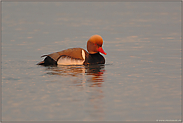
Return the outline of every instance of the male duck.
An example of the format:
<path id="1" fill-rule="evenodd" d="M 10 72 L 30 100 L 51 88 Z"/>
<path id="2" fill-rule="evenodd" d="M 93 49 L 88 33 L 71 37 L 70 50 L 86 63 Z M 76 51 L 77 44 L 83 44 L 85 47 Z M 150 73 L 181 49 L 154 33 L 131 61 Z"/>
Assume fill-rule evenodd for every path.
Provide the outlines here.
<path id="1" fill-rule="evenodd" d="M 46 66 L 51 65 L 82 65 L 99 64 L 105 64 L 105 60 L 103 56 L 98 52 L 100 52 L 106 55 L 106 54 L 102 48 L 103 40 L 101 36 L 99 35 L 94 35 L 92 36 L 91 36 L 87 43 L 87 48 L 88 52 L 82 48 L 72 48 L 68 49 L 58 52 L 53 53 L 46 55 L 40 56 L 43 57 L 47 56 L 46 57 L 43 61 L 40 62 L 36 65 L 42 65 Z"/>

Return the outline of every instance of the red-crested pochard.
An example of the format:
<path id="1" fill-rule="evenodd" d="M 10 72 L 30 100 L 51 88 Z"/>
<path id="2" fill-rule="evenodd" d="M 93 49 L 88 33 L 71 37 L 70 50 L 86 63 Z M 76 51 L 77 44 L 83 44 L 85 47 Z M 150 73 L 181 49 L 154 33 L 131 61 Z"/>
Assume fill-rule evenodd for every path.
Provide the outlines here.
<path id="1" fill-rule="evenodd" d="M 58 52 L 53 53 L 46 55 L 40 56 L 43 57 L 47 56 L 46 57 L 43 61 L 40 62 L 36 65 L 46 65 L 44 66 L 53 65 L 81 65 L 98 64 L 105 64 L 105 60 L 103 56 L 98 52 L 100 52 L 106 55 L 106 54 L 102 48 L 103 40 L 101 36 L 99 35 L 94 35 L 92 36 L 91 36 L 87 43 L 87 48 L 88 52 L 82 48 L 72 48 L 68 49 Z"/>

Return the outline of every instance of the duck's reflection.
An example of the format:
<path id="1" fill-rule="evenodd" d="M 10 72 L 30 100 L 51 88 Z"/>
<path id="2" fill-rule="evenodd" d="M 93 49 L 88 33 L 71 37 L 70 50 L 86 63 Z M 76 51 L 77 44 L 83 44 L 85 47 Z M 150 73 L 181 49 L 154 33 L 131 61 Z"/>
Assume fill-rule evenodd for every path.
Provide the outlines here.
<path id="1" fill-rule="evenodd" d="M 104 98 L 103 90 L 102 85 L 104 82 L 104 78 L 103 76 L 105 72 L 105 65 L 90 65 L 88 66 L 65 66 L 49 67 L 45 68 L 47 69 L 47 74 L 56 75 L 72 78 L 71 81 L 72 79 L 71 83 L 76 86 L 79 86 L 78 90 L 79 92 L 82 91 L 84 95 L 85 95 L 83 99 L 80 100 L 82 104 L 84 99 L 85 106 L 83 109 L 88 115 L 83 119 L 86 120 L 103 120 L 104 116 L 104 110 L 105 110 L 103 98 Z"/>
<path id="2" fill-rule="evenodd" d="M 104 75 L 105 69 L 105 65 L 96 65 L 80 66 L 65 66 L 61 65 L 56 67 L 49 67 L 45 68 L 47 69 L 47 74 L 56 75 L 65 76 L 69 76 L 67 77 L 71 76 L 78 77 L 83 76 L 82 83 L 85 83 L 88 82 L 93 84 L 89 86 L 96 86 L 100 87 L 102 86 L 102 82 L 104 82 L 103 73 Z"/>
<path id="3" fill-rule="evenodd" d="M 47 74 L 55 75 L 66 76 L 77 76 L 81 74 L 81 73 L 85 73 L 85 71 L 84 66 L 58 66 L 56 67 L 47 67 L 47 72 L 48 70 Z"/>
<path id="4" fill-rule="evenodd" d="M 104 67 L 106 66 L 103 65 L 92 65 L 84 67 L 86 68 L 86 72 L 85 70 L 86 75 L 91 75 L 91 78 L 88 79 L 87 82 L 92 82 L 94 83 L 90 86 L 96 86 L 101 87 L 103 82 L 104 82 L 104 80 L 103 75 L 105 71 Z"/>

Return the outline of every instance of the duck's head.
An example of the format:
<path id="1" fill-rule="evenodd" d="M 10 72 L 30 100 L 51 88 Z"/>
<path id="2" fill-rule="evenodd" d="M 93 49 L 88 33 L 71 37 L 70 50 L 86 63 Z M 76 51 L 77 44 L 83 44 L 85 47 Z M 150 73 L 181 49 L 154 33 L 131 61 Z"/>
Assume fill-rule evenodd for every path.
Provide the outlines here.
<path id="1" fill-rule="evenodd" d="M 87 49 L 90 54 L 94 54 L 100 52 L 106 55 L 107 53 L 106 54 L 102 48 L 103 40 L 101 36 L 99 35 L 94 35 L 92 36 L 91 36 L 87 43 Z"/>

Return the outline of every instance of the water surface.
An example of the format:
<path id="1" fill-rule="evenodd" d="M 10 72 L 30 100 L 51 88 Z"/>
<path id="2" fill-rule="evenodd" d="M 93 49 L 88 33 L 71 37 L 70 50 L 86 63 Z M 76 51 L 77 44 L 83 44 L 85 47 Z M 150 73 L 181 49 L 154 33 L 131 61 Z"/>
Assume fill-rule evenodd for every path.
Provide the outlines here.
<path id="1" fill-rule="evenodd" d="M 179 2 L 2 2 L 2 117 L 3 121 L 63 121 L 67 120 L 80 121 L 116 121 L 133 121 L 180 120 L 181 116 L 181 43 L 180 39 L 181 35 L 181 16 L 181 6 Z M 80 47 L 86 49 L 86 43 L 90 36 L 97 34 L 102 36 L 104 40 L 103 48 L 107 52 L 105 65 L 79 66 L 68 66 L 46 67 L 35 65 L 43 59 L 39 56 L 74 47 Z"/>

